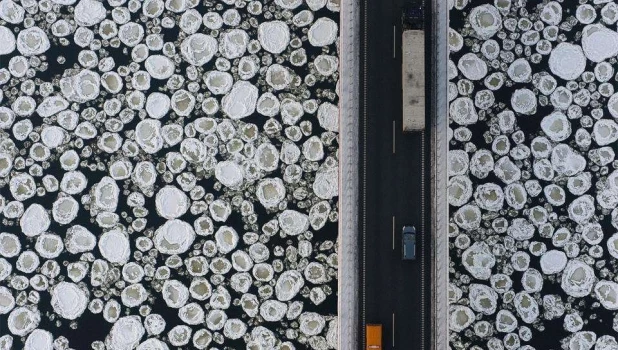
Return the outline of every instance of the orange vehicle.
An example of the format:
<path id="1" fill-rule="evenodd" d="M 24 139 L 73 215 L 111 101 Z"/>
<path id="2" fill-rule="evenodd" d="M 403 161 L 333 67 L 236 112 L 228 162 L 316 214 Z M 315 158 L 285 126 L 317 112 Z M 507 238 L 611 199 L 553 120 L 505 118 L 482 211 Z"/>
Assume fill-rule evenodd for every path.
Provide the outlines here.
<path id="1" fill-rule="evenodd" d="M 366 324 L 366 350 L 382 350 L 382 324 Z"/>

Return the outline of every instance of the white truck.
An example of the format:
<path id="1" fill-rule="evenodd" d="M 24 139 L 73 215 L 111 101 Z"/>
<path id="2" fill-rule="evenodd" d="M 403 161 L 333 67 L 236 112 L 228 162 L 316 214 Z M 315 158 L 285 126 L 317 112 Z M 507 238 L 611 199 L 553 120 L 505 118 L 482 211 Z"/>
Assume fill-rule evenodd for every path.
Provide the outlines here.
<path id="1" fill-rule="evenodd" d="M 408 132 L 421 131 L 425 130 L 425 31 L 413 29 L 411 30 L 404 30 L 402 34 L 402 89 L 403 111 L 403 131 Z"/>

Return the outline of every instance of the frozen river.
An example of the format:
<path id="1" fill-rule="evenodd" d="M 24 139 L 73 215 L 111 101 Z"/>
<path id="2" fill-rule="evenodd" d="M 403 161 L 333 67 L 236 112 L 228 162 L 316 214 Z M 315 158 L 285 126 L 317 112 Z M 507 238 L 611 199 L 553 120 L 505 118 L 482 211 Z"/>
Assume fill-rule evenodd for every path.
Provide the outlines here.
<path id="1" fill-rule="evenodd" d="M 615 72 L 618 50 L 618 5 L 610 1 L 581 1 L 577 2 L 496 0 L 492 1 L 452 1 L 450 5 L 449 64 L 450 135 L 448 196 L 451 219 L 449 234 L 451 265 L 449 286 L 451 347 L 455 349 L 617 349 L 615 334 L 618 329 L 618 263 L 618 163 L 614 157 L 618 138 L 618 98 Z"/>

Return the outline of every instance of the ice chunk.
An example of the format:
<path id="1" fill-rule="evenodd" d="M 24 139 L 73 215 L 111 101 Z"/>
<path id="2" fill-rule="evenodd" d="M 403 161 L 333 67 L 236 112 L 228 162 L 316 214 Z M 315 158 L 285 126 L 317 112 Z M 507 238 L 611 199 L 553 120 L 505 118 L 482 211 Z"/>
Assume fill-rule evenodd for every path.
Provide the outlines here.
<path id="1" fill-rule="evenodd" d="M 217 51 L 217 40 L 209 35 L 199 33 L 195 33 L 183 40 L 180 47 L 182 55 L 188 63 L 198 66 L 202 66 L 210 61 L 214 56 Z"/>
<path id="2" fill-rule="evenodd" d="M 585 56 L 590 60 L 594 62 L 601 62 L 618 54 L 618 34 L 615 30 L 611 30 L 600 24 L 591 24 L 583 28 L 582 35 L 582 46 Z"/>
<path id="3" fill-rule="evenodd" d="M 155 231 L 154 244 L 158 251 L 164 254 L 181 254 L 187 251 L 193 243 L 195 238 L 195 232 L 192 226 L 184 221 L 175 219 L 166 222 Z"/>
<path id="4" fill-rule="evenodd" d="M 115 180 L 108 176 L 106 176 L 101 179 L 101 181 L 94 186 L 94 203 L 96 207 L 104 211 L 108 211 L 113 212 L 116 210 L 118 203 L 120 190 Z"/>
<path id="5" fill-rule="evenodd" d="M 562 289 L 569 295 L 575 297 L 583 297 L 590 294 L 595 280 L 595 276 L 593 268 L 579 260 L 570 260 L 563 272 L 561 283 Z"/>
<path id="6" fill-rule="evenodd" d="M 448 190 L 448 199 L 450 205 L 459 207 L 467 203 L 472 196 L 473 191 L 473 187 L 472 182 L 469 177 L 462 175 L 452 177 L 449 181 Z"/>
<path id="7" fill-rule="evenodd" d="M 49 228 L 51 221 L 49 215 L 45 209 L 39 204 L 34 203 L 29 206 L 25 211 L 20 220 L 20 226 L 23 233 L 27 236 L 32 237 L 37 236 L 44 232 Z"/>
<path id="8" fill-rule="evenodd" d="M 618 349 L 618 343 L 614 337 L 615 336 L 609 335 L 605 335 L 600 337 L 596 340 L 595 349 L 596 350 L 613 350 Z"/>
<path id="9" fill-rule="evenodd" d="M 35 308 L 30 308 L 22 306 L 16 308 L 9 314 L 7 322 L 8 330 L 13 334 L 20 337 L 26 336 L 28 334 L 38 327 L 41 317 L 39 310 Z"/>
<path id="10" fill-rule="evenodd" d="M 186 213 L 190 205 L 188 196 L 182 191 L 174 186 L 169 185 L 160 189 L 157 193 L 155 201 L 157 213 L 162 217 L 169 219 L 174 219 L 180 217 Z"/>
<path id="11" fill-rule="evenodd" d="M 338 106 L 328 102 L 323 102 L 318 109 L 318 120 L 321 127 L 329 131 L 338 132 L 339 128 L 339 110 Z"/>
<path id="12" fill-rule="evenodd" d="M 508 333 L 513 332 L 517 328 L 518 324 L 517 318 L 508 310 L 499 310 L 496 316 L 496 328 L 499 332 Z"/>
<path id="13" fill-rule="evenodd" d="M 597 121 L 594 125 L 593 129 L 593 133 L 594 139 L 598 145 L 603 146 L 611 144 L 618 140 L 618 124 L 612 120 L 602 119 Z"/>
<path id="14" fill-rule="evenodd" d="M 559 111 L 556 111 L 543 118 L 541 122 L 541 128 L 550 139 L 557 142 L 563 141 L 567 139 L 571 134 L 571 125 L 565 114 Z"/>
<path id="15" fill-rule="evenodd" d="M 613 257 L 618 259 L 618 233 L 615 233 L 608 239 L 607 243 L 608 253 Z M 597 233 L 599 234 L 601 239 L 603 238 L 602 231 Z"/>
<path id="16" fill-rule="evenodd" d="M 84 312 L 87 307 L 89 299 L 85 291 L 83 290 L 76 284 L 67 282 L 61 282 L 54 286 L 51 292 L 51 305 L 56 313 L 63 318 L 73 320 L 79 317 Z"/>
<path id="17" fill-rule="evenodd" d="M 35 329 L 27 338 L 25 344 L 24 350 L 54 350 L 53 343 L 54 337 L 50 332 L 40 329 Z"/>
<path id="18" fill-rule="evenodd" d="M 462 262 L 466 270 L 475 278 L 482 280 L 486 280 L 490 278 L 492 268 L 495 264 L 495 258 L 486 242 L 475 242 L 467 249 L 466 249 L 462 255 Z"/>
<path id="19" fill-rule="evenodd" d="M 73 197 L 69 196 L 59 197 L 53 204 L 52 207 L 52 216 L 55 221 L 60 224 L 67 224 L 73 221 L 77 216 L 79 209 L 79 204 Z"/>
<path id="20" fill-rule="evenodd" d="M 289 28 L 285 22 L 276 20 L 275 21 L 265 22 L 261 23 L 258 27 L 258 39 L 263 49 L 271 53 L 278 54 L 282 53 L 288 46 L 290 39 L 290 33 Z"/>
<path id="21" fill-rule="evenodd" d="M 160 80 L 164 80 L 169 78 L 173 74 L 175 69 L 175 65 L 173 61 L 169 58 L 165 56 L 161 55 L 152 55 L 147 58 L 145 62 L 145 68 L 152 78 Z"/>
<path id="22" fill-rule="evenodd" d="M 594 198 L 590 195 L 584 195 L 575 199 L 569 204 L 568 209 L 569 217 L 574 221 L 580 224 L 584 224 L 594 216 L 595 212 Z"/>
<path id="23" fill-rule="evenodd" d="M 603 307 L 609 310 L 618 310 L 618 283 L 610 281 L 601 280 L 595 285 L 594 289 L 595 295 L 599 300 Z"/>
<path id="24" fill-rule="evenodd" d="M 100 238 L 99 237 L 98 247 L 101 254 L 105 259 L 112 263 L 125 264 L 129 259 L 131 251 L 128 235 L 118 228 L 116 228 L 102 234 Z"/>
<path id="25" fill-rule="evenodd" d="M 239 188 L 243 183 L 243 172 L 242 167 L 233 161 L 224 161 L 216 164 L 215 170 L 215 175 L 216 179 L 224 185 L 233 189 Z"/>
<path id="26" fill-rule="evenodd" d="M 63 250 L 63 245 L 62 240 L 59 236 L 54 234 L 44 233 L 38 237 L 35 245 L 35 249 L 40 256 L 46 259 L 53 259 L 58 257 Z"/>
<path id="27" fill-rule="evenodd" d="M 556 1 L 551 1 L 546 4 L 541 11 L 540 18 L 546 23 L 550 25 L 557 25 L 561 23 L 562 17 L 562 12 L 563 10 L 561 4 Z"/>
<path id="28" fill-rule="evenodd" d="M 0 232 L 0 256 L 7 258 L 11 258 L 16 256 L 20 254 L 21 250 L 21 244 L 17 235 L 5 232 Z"/>
<path id="29" fill-rule="evenodd" d="M 232 227 L 228 226 L 222 226 L 215 232 L 215 239 L 217 244 L 217 248 L 220 253 L 225 254 L 229 253 L 235 249 L 238 243 L 239 239 L 237 232 Z"/>
<path id="30" fill-rule="evenodd" d="M 470 24 L 479 38 L 485 40 L 490 38 L 502 28 L 502 18 L 497 8 L 491 5 L 487 4 L 473 8 L 470 12 L 469 18 Z"/>
<path id="31" fill-rule="evenodd" d="M 528 82 L 530 79 L 532 74 L 532 70 L 527 60 L 523 58 L 520 58 L 512 62 L 509 67 L 507 72 L 509 76 L 514 82 L 519 83 Z"/>
<path id="32" fill-rule="evenodd" d="M 521 292 L 516 294 L 513 300 L 514 302 L 515 308 L 518 314 L 525 323 L 532 323 L 536 321 L 539 315 L 539 308 L 538 304 L 534 298 L 525 292 Z"/>
<path id="33" fill-rule="evenodd" d="M 478 284 L 470 284 L 469 289 L 469 293 L 470 305 L 474 311 L 480 312 L 486 315 L 490 315 L 496 312 L 497 305 L 498 299 L 498 294 L 490 287 L 486 285 Z"/>
<path id="34" fill-rule="evenodd" d="M 488 71 L 487 64 L 474 53 L 467 53 L 462 56 L 459 60 L 457 66 L 460 71 L 467 79 L 474 80 L 480 80 L 486 77 Z"/>
<path id="35" fill-rule="evenodd" d="M 136 350 L 169 350 L 169 348 L 167 344 L 158 339 L 154 338 L 151 338 L 143 342 L 138 346 L 137 346 Z"/>
<path id="36" fill-rule="evenodd" d="M 469 307 L 461 305 L 451 305 L 449 312 L 449 329 L 455 332 L 461 332 L 472 324 L 475 320 L 475 315 L 473 311 Z"/>
<path id="37" fill-rule="evenodd" d="M 15 2 L 11 0 L 4 0 L 0 2 L 0 18 L 9 23 L 14 24 L 19 24 L 23 22 L 25 13 L 26 12 L 23 7 L 19 5 Z"/>
<path id="38" fill-rule="evenodd" d="M 244 336 L 247 330 L 247 326 L 244 322 L 239 319 L 228 319 L 225 323 L 224 327 L 223 332 L 226 338 L 233 339 L 231 340 L 239 339 Z"/>
<path id="39" fill-rule="evenodd" d="M 161 122 L 158 120 L 146 119 L 141 121 L 136 125 L 135 130 L 135 140 L 144 152 L 151 154 L 155 153 L 162 149 L 164 141 L 161 132 Z"/>
<path id="40" fill-rule="evenodd" d="M 507 230 L 508 234 L 512 237 L 517 240 L 527 240 L 533 237 L 535 231 L 534 227 L 527 219 L 523 218 L 515 218 L 510 225 Z"/>
<path id="41" fill-rule="evenodd" d="M 61 96 L 49 96 L 44 99 L 39 105 L 36 110 L 40 117 L 48 117 L 68 108 L 69 102 Z"/>
<path id="42" fill-rule="evenodd" d="M 540 259 L 540 265 L 543 273 L 547 275 L 554 274 L 561 272 L 565 267 L 567 263 L 567 258 L 565 253 L 559 250 L 549 250 L 542 255 Z"/>
<path id="43" fill-rule="evenodd" d="M 174 308 L 179 308 L 185 305 L 188 300 L 189 296 L 189 290 L 184 284 L 177 280 L 166 280 L 163 285 L 161 292 L 164 300 L 169 307 Z"/>
<path id="44" fill-rule="evenodd" d="M 81 0 L 75 7 L 74 14 L 74 18 L 78 25 L 83 26 L 92 26 L 97 24 L 104 20 L 106 16 L 106 10 L 104 6 L 101 2 L 94 0 Z"/>
<path id="45" fill-rule="evenodd" d="M 312 186 L 314 192 L 316 196 L 322 199 L 331 199 L 334 197 L 338 196 L 338 191 L 339 187 L 338 182 L 338 166 L 329 166 L 326 162 L 317 170 L 315 180 Z"/>
<path id="46" fill-rule="evenodd" d="M 520 89 L 516 89 L 512 94 L 511 99 L 511 105 L 513 110 L 518 113 L 526 115 L 531 115 L 535 113 L 537 108 L 537 100 L 536 96 L 533 91 L 525 88 Z"/>
<path id="47" fill-rule="evenodd" d="M 109 334 L 105 340 L 106 349 L 111 350 L 124 350 L 136 348 L 144 334 L 145 330 L 139 316 L 125 316 L 120 318 L 115 322 L 110 331 Z"/>
<path id="48" fill-rule="evenodd" d="M 504 200 L 504 194 L 502 188 L 496 184 L 492 183 L 486 183 L 478 186 L 475 192 L 474 197 L 477 204 L 481 209 L 492 211 L 498 211 L 502 209 Z"/>
<path id="49" fill-rule="evenodd" d="M 257 162 L 258 167 L 263 170 L 269 172 L 275 171 L 278 167 L 279 157 L 279 153 L 276 147 L 269 143 L 263 143 L 258 146 L 255 152 L 255 158 Z"/>
<path id="50" fill-rule="evenodd" d="M 278 279 L 275 286 L 275 291 L 277 299 L 281 301 L 288 301 L 293 299 L 304 285 L 304 280 L 300 272 L 293 270 L 289 270 L 283 272 Z"/>
<path id="51" fill-rule="evenodd" d="M 233 86 L 231 90 L 222 100 L 222 110 L 232 119 L 242 119 L 254 113 L 258 97 L 258 89 L 251 83 L 244 81 L 238 81 Z"/>
<path id="52" fill-rule="evenodd" d="M 308 216 L 297 211 L 293 210 L 285 210 L 280 214 L 278 218 L 279 224 L 281 228 L 286 234 L 294 236 L 298 235 L 308 230 L 309 225 L 309 221 Z"/>
<path id="53" fill-rule="evenodd" d="M 171 105 L 170 98 L 165 94 L 158 92 L 153 92 L 147 98 L 145 107 L 146 111 L 151 118 L 159 119 L 165 116 L 169 112 Z"/>
<path id="54" fill-rule="evenodd" d="M 524 186 L 518 183 L 512 183 L 507 186 L 504 192 L 506 201 L 508 205 L 514 209 L 519 210 L 523 209 L 523 208 L 526 203 L 527 198 L 527 194 L 526 190 Z"/>
<path id="55" fill-rule="evenodd" d="M 287 306 L 286 304 L 276 300 L 266 300 L 260 307 L 260 315 L 265 321 L 270 322 L 277 322 L 281 320 L 285 315 L 287 311 Z"/>
<path id="56" fill-rule="evenodd" d="M 559 144 L 553 148 L 551 152 L 551 163 L 555 171 L 564 176 L 573 176 L 584 170 L 586 166 L 586 161 L 584 157 L 578 154 L 569 146 L 565 144 Z"/>
<path id="57" fill-rule="evenodd" d="M 249 36 L 244 30 L 238 29 L 232 29 L 221 34 L 219 41 L 219 51 L 225 58 L 229 59 L 233 59 L 238 58 L 244 55 L 246 51 L 249 40 Z"/>
<path id="58" fill-rule="evenodd" d="M 586 65 L 586 58 L 582 49 L 579 45 L 564 42 L 557 45 L 551 52 L 549 59 L 549 66 L 552 73 L 565 80 L 575 80 L 584 72 Z"/>
<path id="59" fill-rule="evenodd" d="M 191 325 L 198 325 L 204 322 L 205 315 L 203 310 L 201 306 L 197 303 L 189 303 L 180 308 L 178 314 L 180 319 L 185 323 Z"/>
<path id="60" fill-rule="evenodd" d="M 506 184 L 510 184 L 518 181 L 521 177 L 521 171 L 519 167 L 507 156 L 501 158 L 495 163 L 494 170 L 494 174 L 501 180 Z"/>
<path id="61" fill-rule="evenodd" d="M 84 227 L 80 225 L 75 225 L 68 229 L 66 234 L 65 241 L 65 246 L 68 252 L 72 254 L 77 254 L 85 252 L 90 251 L 95 247 L 97 241 L 95 236 L 89 230 Z"/>
<path id="62" fill-rule="evenodd" d="M 17 49 L 22 55 L 26 56 L 30 56 L 39 55 L 44 53 L 50 49 L 50 43 L 46 33 L 42 29 L 37 26 L 34 26 L 29 28 L 21 30 L 18 34 L 16 44 Z"/>
<path id="63" fill-rule="evenodd" d="M 319 47 L 326 46 L 333 44 L 337 38 L 338 31 L 338 27 L 336 22 L 331 19 L 326 17 L 322 17 L 317 19 L 311 26 L 309 29 L 308 34 L 309 43 L 313 46 Z"/>
<path id="64" fill-rule="evenodd" d="M 596 341 L 596 337 L 597 337 L 595 333 L 590 331 L 581 331 L 576 333 L 575 333 L 573 337 L 568 341 L 568 349 L 592 349 Z"/>
<path id="65" fill-rule="evenodd" d="M 454 122 L 460 125 L 468 125 L 475 124 L 478 120 L 478 115 L 474 106 L 474 102 L 470 98 L 466 97 L 459 97 L 450 103 L 449 109 L 449 113 Z"/>

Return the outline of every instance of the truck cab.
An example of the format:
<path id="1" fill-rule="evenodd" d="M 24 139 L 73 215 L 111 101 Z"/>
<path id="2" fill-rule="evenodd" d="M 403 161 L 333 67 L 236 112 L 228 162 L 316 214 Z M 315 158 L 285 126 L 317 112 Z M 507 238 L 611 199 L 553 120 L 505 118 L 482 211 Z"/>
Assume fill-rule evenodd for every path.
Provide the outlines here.
<path id="1" fill-rule="evenodd" d="M 382 350 L 382 324 L 366 324 L 366 350 Z"/>

